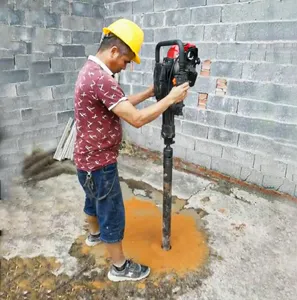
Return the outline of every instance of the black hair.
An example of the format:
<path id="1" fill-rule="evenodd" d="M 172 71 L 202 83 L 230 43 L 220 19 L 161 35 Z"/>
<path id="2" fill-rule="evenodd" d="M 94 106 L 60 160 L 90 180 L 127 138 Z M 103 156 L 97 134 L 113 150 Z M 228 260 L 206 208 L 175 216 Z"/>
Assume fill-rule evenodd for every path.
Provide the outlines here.
<path id="1" fill-rule="evenodd" d="M 128 55 L 131 51 L 133 54 L 133 52 L 128 45 L 124 43 L 121 39 L 114 35 L 110 33 L 109 34 L 104 36 L 99 46 L 98 51 L 103 51 L 111 48 L 114 46 L 116 46 L 119 50 L 122 55 Z"/>

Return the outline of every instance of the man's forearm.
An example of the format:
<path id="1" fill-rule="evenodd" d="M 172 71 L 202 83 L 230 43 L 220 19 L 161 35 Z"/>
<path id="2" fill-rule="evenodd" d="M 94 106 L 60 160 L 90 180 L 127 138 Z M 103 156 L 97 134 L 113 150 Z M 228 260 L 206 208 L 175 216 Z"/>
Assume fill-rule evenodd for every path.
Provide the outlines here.
<path id="1" fill-rule="evenodd" d="M 166 96 L 166 97 L 152 105 L 140 110 L 138 114 L 138 118 L 136 122 L 138 128 L 139 127 L 140 127 L 148 123 L 149 123 L 157 118 L 170 106 L 175 103 L 174 102 L 173 100 L 170 96 Z"/>
<path id="2" fill-rule="evenodd" d="M 129 102 L 134 106 L 135 106 L 140 103 L 147 99 L 148 97 L 149 99 L 148 91 L 146 90 L 144 91 L 134 95 L 131 95 L 127 97 Z"/>

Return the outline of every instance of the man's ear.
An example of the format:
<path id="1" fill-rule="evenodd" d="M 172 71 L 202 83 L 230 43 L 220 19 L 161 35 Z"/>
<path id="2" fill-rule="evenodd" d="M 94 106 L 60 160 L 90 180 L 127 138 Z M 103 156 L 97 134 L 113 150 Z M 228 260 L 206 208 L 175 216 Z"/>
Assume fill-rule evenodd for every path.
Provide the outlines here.
<path id="1" fill-rule="evenodd" d="M 110 49 L 111 57 L 113 58 L 117 58 L 119 54 L 119 49 L 115 46 L 114 46 Z"/>

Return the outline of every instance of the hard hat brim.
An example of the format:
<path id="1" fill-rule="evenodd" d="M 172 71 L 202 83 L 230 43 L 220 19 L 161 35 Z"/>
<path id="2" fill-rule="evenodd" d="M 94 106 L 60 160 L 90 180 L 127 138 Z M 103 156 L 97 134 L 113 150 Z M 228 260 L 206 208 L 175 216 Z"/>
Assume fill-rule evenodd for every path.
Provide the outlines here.
<path id="1" fill-rule="evenodd" d="M 137 63 L 138 64 L 140 64 L 141 60 L 138 54 L 133 52 L 134 51 L 130 50 L 134 53 L 135 57 L 134 56 L 133 61 Z M 105 27 L 104 26 L 103 31 L 104 35 L 106 35 L 110 33 L 111 31 L 109 28 Z"/>

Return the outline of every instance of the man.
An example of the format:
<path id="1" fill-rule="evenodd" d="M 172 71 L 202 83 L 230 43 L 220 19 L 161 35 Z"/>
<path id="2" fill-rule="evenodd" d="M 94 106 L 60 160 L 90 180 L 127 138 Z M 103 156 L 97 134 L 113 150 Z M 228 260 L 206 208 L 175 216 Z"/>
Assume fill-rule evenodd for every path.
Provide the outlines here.
<path id="1" fill-rule="evenodd" d="M 107 277 L 112 281 L 139 280 L 149 276 L 150 268 L 125 258 L 122 248 L 122 242 L 125 226 L 125 212 L 118 174 L 117 165 L 118 150 L 122 139 L 122 132 L 120 118 L 138 128 L 154 120 L 166 110 L 170 105 L 182 101 L 186 96 L 189 87 L 188 83 L 173 88 L 167 97 L 144 109 L 136 110 L 135 105 L 154 95 L 153 87 L 149 87 L 145 91 L 135 95 L 126 96 L 113 76 L 126 68 L 127 64 L 133 61 L 140 63 L 139 51 L 143 42 L 143 32 L 135 23 L 121 18 L 103 30 L 104 35 L 96 56 L 90 56 L 78 75 L 75 90 L 75 103 L 76 137 L 74 155 L 74 160 L 77 167 L 78 179 L 84 190 L 86 195 L 84 211 L 88 217 L 90 233 L 86 241 L 88 245 L 93 246 L 100 242 L 104 242 L 113 262 Z"/>

